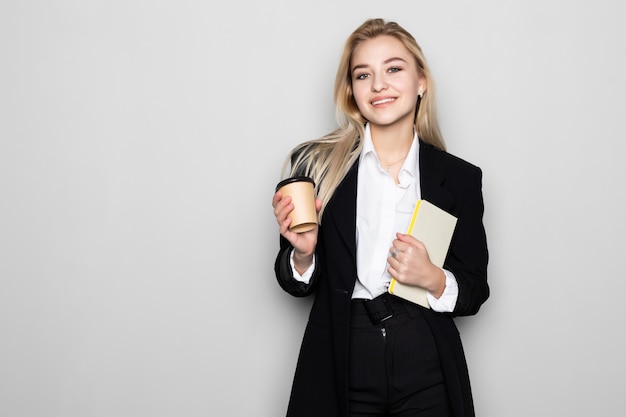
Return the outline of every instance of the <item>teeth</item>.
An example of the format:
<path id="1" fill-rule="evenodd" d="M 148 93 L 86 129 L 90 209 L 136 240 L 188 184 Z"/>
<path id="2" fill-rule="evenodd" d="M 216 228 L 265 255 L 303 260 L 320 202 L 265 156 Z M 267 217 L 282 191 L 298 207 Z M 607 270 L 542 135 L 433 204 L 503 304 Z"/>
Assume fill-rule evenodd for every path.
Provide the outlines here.
<path id="1" fill-rule="evenodd" d="M 372 105 L 376 105 L 381 104 L 388 102 L 394 101 L 396 99 L 392 98 L 388 98 L 384 99 L 372 102 Z"/>

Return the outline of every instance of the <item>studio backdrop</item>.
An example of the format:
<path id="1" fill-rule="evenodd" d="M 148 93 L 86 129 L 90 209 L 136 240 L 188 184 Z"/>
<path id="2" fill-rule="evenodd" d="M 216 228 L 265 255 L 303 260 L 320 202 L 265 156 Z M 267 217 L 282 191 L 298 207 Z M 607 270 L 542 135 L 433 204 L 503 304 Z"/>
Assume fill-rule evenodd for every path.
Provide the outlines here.
<path id="1" fill-rule="evenodd" d="M 621 334 L 625 315 L 623 257 L 626 223 L 624 216 L 626 73 L 624 6 L 620 1 L 339 1 L 296 2 L 283 0 L 231 2 L 123 0 L 10 0 L 0 3 L 0 415 L 9 417 L 280 416 L 285 413 L 299 346 L 312 300 L 291 298 L 278 287 L 272 270 L 279 237 L 270 202 L 286 155 L 295 144 L 323 135 L 336 127 L 332 88 L 344 40 L 365 18 L 378 17 L 395 20 L 416 36 L 431 66 L 435 81 L 439 115 L 448 151 L 482 167 L 491 297 L 476 316 L 457 319 L 470 370 L 477 415 L 484 417 L 621 415 L 625 341 Z"/>

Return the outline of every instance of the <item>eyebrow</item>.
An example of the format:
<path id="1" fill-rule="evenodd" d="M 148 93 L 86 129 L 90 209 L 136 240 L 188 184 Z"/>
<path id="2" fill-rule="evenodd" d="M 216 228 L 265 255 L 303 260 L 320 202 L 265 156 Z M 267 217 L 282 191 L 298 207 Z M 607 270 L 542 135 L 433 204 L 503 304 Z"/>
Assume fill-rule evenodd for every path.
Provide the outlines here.
<path id="1" fill-rule="evenodd" d="M 400 57 L 391 57 L 382 62 L 384 63 L 382 64 L 387 64 L 396 60 L 401 61 L 406 63 L 407 61 L 404 59 Z M 359 69 L 366 68 L 370 65 L 364 64 L 361 64 L 354 66 L 351 71 L 352 73 Z"/>

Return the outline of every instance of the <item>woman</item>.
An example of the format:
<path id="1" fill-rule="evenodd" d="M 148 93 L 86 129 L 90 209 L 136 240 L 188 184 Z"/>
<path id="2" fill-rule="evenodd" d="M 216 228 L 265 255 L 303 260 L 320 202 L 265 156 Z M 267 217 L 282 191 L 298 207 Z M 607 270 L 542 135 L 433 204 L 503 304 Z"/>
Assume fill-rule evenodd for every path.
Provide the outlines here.
<path id="1" fill-rule="evenodd" d="M 435 114 L 433 81 L 422 52 L 414 38 L 396 23 L 372 18 L 358 27 L 346 41 L 335 81 L 334 95 L 340 127 L 325 136 L 299 145 L 289 154 L 290 174 L 311 176 L 316 184 L 319 227 L 301 234 L 289 231 L 291 199 L 276 192 L 272 202 L 281 237 L 274 269 L 281 288 L 295 296 L 316 295 L 300 351 L 287 416 L 474 416 L 474 410 L 464 352 L 452 317 L 475 314 L 489 295 L 487 280 L 487 246 L 483 223 L 482 174 L 479 168 L 446 152 Z M 432 264 L 422 243 L 406 233 L 415 203 L 421 197 L 459 218 L 443 269 Z M 387 293 L 391 276 L 405 284 L 419 286 L 428 290 L 429 309 Z"/>

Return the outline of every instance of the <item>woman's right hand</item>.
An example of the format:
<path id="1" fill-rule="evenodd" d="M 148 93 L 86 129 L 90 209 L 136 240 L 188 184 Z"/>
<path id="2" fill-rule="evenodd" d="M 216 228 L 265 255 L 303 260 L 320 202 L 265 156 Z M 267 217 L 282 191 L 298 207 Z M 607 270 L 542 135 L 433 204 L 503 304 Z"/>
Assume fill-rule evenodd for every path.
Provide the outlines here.
<path id="1" fill-rule="evenodd" d="M 274 195 L 272 202 L 276 219 L 279 226 L 279 231 L 282 236 L 289 241 L 294 248 L 294 262 L 297 272 L 304 272 L 312 263 L 317 241 L 319 225 L 307 232 L 297 233 L 290 231 L 289 226 L 292 220 L 287 216 L 294 208 L 290 195 L 283 198 L 281 191 L 277 191 Z M 315 203 L 317 213 L 321 210 L 322 200 L 316 199 Z"/>

